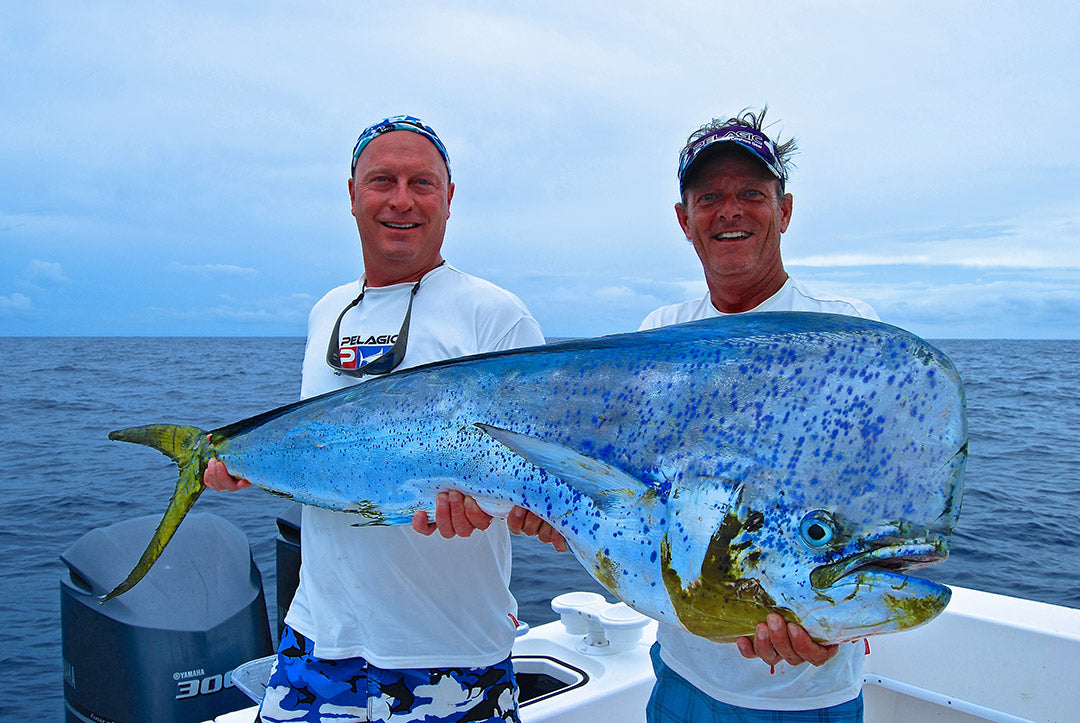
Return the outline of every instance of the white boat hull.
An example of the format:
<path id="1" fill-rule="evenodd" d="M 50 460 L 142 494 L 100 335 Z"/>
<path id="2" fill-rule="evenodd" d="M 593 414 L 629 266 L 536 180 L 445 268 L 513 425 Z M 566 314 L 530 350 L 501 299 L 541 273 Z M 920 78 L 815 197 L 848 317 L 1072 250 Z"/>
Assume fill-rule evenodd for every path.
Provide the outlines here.
<path id="1" fill-rule="evenodd" d="M 914 721 L 1020 721 L 1071 722 L 1080 720 L 1080 610 L 961 588 L 953 586 L 953 597 L 945 612 L 929 624 L 910 631 L 870 639 L 871 655 L 867 658 L 864 691 L 867 723 L 896 723 Z M 892 680 L 910 687 L 893 686 Z"/>
<path id="2" fill-rule="evenodd" d="M 864 680 L 865 723 L 907 723 L 929 721 L 945 723 L 967 723 L 973 721 L 1062 723 L 1080 720 L 1080 610 L 961 588 L 953 587 L 953 598 L 945 612 L 929 624 L 916 629 L 870 639 L 871 653 L 866 660 Z M 586 635 L 570 632 L 558 621 L 531 629 L 517 640 L 513 650 L 517 666 L 532 672 L 543 671 L 569 684 L 566 689 L 523 704 L 520 717 L 523 723 L 593 723 L 611 720 L 632 723 L 645 721 L 645 706 L 654 681 L 648 650 L 655 638 L 656 623 L 648 622 L 642 629 L 642 639 L 619 652 L 609 654 L 585 643 Z M 215 723 L 251 723 L 255 707 L 216 718 Z"/>

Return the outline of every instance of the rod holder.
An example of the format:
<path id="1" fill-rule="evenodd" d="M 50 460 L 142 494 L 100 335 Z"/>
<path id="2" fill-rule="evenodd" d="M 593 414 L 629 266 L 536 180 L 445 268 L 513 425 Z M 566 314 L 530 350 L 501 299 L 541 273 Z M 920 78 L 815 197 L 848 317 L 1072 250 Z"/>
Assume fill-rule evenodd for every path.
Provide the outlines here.
<path id="1" fill-rule="evenodd" d="M 558 596 L 551 601 L 552 610 L 559 614 L 567 634 L 584 636 L 577 643 L 577 651 L 590 655 L 608 655 L 633 649 L 640 641 L 643 630 L 649 623 L 649 618 L 635 611 L 623 603 L 608 603 L 600 594 L 589 592 L 569 592 Z"/>

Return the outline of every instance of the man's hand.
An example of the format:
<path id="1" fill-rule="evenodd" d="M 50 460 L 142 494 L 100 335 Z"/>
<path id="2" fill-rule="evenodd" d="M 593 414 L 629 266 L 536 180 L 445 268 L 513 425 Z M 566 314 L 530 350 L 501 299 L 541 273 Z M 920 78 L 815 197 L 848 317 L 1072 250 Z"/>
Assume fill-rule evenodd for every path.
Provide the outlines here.
<path id="1" fill-rule="evenodd" d="M 245 479 L 238 479 L 231 476 L 226 468 L 225 464 L 216 458 L 211 458 L 208 463 L 204 475 L 203 482 L 209 488 L 218 491 L 235 491 L 250 487 L 251 483 Z"/>
<path id="2" fill-rule="evenodd" d="M 759 658 L 770 665 L 774 665 L 783 660 L 793 666 L 808 662 L 816 666 L 822 665 L 835 656 L 839 649 L 838 645 L 821 645 L 813 641 L 809 634 L 799 624 L 787 623 L 779 613 L 769 613 L 766 623 L 758 623 L 754 637 L 741 637 L 736 641 L 739 650 L 743 657 L 748 659 Z"/>
<path id="3" fill-rule="evenodd" d="M 448 539 L 458 536 L 467 538 L 476 530 L 486 530 L 494 518 L 482 510 L 472 497 L 455 490 L 438 493 L 436 501 L 435 521 L 431 523 L 426 512 L 421 510 L 415 513 L 412 522 L 412 528 L 421 534 L 430 535 L 437 530 L 443 538 Z"/>
<path id="4" fill-rule="evenodd" d="M 533 513 L 521 507 L 515 506 L 510 513 L 507 519 L 508 528 L 515 534 L 524 534 L 528 536 L 536 537 L 542 542 L 550 544 L 559 552 L 566 552 L 568 547 L 563 536 L 544 520 Z"/>
<path id="5" fill-rule="evenodd" d="M 469 537 L 475 529 L 486 530 L 494 518 L 482 510 L 473 498 L 455 490 L 439 493 L 436 499 L 435 522 L 430 521 L 426 511 L 416 511 L 412 521 L 412 528 L 421 534 L 430 535 L 437 530 L 443 538 L 449 539 L 456 536 Z M 541 518 L 520 507 L 514 507 L 507 518 L 507 525 L 512 533 L 536 537 L 543 542 L 551 544 L 557 550 L 564 553 L 568 548 L 563 537 Z"/>

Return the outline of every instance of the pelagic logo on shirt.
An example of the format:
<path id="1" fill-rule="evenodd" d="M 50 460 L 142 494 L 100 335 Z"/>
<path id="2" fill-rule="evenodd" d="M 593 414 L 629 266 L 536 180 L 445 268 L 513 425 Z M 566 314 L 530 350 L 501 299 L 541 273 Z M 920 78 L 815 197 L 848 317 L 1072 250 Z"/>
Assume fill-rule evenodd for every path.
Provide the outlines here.
<path id="1" fill-rule="evenodd" d="M 354 369 L 359 368 L 373 361 L 390 349 L 397 340 L 398 334 L 383 334 L 385 335 L 353 336 L 342 336 L 339 343 L 339 354 L 341 367 L 345 369 Z"/>

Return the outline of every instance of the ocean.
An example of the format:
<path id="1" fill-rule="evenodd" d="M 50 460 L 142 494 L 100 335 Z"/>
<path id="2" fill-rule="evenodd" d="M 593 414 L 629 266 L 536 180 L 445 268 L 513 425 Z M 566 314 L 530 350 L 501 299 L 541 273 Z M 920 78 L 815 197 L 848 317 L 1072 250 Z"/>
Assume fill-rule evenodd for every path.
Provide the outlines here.
<path id="1" fill-rule="evenodd" d="M 0 591 L 0 670 L 6 685 L 0 700 L 1 721 L 62 720 L 63 700 L 59 600 L 60 579 L 67 573 L 58 556 L 87 531 L 140 515 L 161 515 L 175 485 L 175 467 L 163 457 L 141 447 L 108 441 L 112 429 L 155 422 L 184 423 L 210 429 L 297 399 L 303 340 L 292 338 L 0 338 Z M 967 389 L 970 445 L 963 509 L 948 561 L 921 574 L 945 583 L 1080 608 L 1080 345 L 1080 341 L 942 340 L 935 342 L 959 367 Z M 512 588 L 519 601 L 521 620 L 534 625 L 554 620 L 549 598 L 572 589 L 604 592 L 568 554 L 561 555 L 533 539 L 515 539 Z M 251 490 L 237 494 L 204 494 L 196 509 L 217 514 L 245 530 L 262 574 L 269 610 L 275 611 L 274 589 L 276 521 L 292 503 Z"/>

